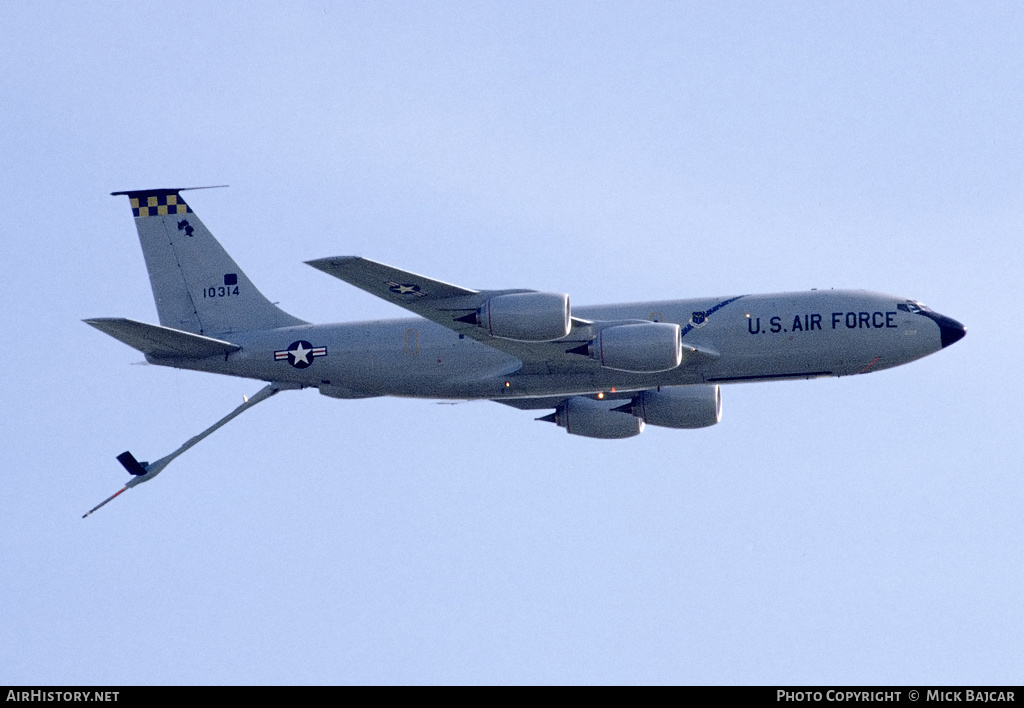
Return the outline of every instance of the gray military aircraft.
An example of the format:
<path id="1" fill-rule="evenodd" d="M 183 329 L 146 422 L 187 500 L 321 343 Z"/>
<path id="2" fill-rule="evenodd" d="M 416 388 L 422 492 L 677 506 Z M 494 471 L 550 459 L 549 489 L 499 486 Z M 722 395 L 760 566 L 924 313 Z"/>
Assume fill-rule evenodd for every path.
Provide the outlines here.
<path id="1" fill-rule="evenodd" d="M 263 296 L 186 203 L 179 188 L 116 192 L 129 198 L 157 306 L 160 326 L 117 317 L 84 321 L 143 353 L 149 363 L 262 380 L 268 384 L 221 420 L 155 463 L 140 462 L 128 451 L 116 457 L 133 477 L 122 489 L 89 512 L 87 516 L 129 488 L 155 477 L 176 457 L 244 411 L 283 390 L 314 388 L 326 396 L 344 399 L 386 396 L 495 401 L 524 410 L 555 409 L 537 420 L 552 422 L 574 435 L 605 439 L 638 436 L 646 425 L 697 429 L 718 423 L 721 417 L 721 384 L 864 374 L 904 364 L 947 347 L 965 336 L 965 326 L 911 299 L 865 291 L 830 290 L 571 307 L 568 295 L 528 290 L 476 290 L 460 287 L 358 257 L 344 256 L 308 261 L 311 266 L 416 314 L 415 318 L 314 325 L 282 311 Z"/>

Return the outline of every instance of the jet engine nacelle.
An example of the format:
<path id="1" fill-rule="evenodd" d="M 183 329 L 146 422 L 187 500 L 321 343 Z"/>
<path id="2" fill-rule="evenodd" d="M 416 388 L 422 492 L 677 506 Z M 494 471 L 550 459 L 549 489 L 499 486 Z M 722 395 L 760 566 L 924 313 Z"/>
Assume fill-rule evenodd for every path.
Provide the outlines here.
<path id="1" fill-rule="evenodd" d="M 629 412 L 651 425 L 674 428 L 696 428 L 707 427 L 718 423 L 721 418 L 721 394 L 719 385 L 694 385 L 690 386 L 670 387 L 644 391 L 634 398 L 630 403 L 615 410 Z"/>
<path id="2" fill-rule="evenodd" d="M 570 434 L 594 438 L 617 439 L 639 435 L 645 427 L 645 422 L 638 417 L 611 410 L 618 401 L 600 401 L 583 397 L 575 397 L 569 399 L 559 407 L 553 415 L 542 419 L 554 422 Z"/>
<path id="3" fill-rule="evenodd" d="M 477 313 L 477 323 L 495 337 L 517 341 L 540 342 L 552 341 L 567 336 L 571 328 L 571 316 L 568 294 L 531 292 L 500 295 L 490 298 Z"/>
<path id="4" fill-rule="evenodd" d="M 656 373 L 674 369 L 681 364 L 683 351 L 679 324 L 660 322 L 642 322 L 633 324 L 614 325 L 604 328 L 588 346 L 587 353 L 606 368 L 635 373 Z"/>

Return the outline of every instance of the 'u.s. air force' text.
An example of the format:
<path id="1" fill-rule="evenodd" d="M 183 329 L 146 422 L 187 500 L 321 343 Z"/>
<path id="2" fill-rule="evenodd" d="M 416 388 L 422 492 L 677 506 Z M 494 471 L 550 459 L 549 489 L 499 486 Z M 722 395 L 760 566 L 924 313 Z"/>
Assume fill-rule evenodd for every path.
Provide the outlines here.
<path id="1" fill-rule="evenodd" d="M 766 324 L 762 327 L 762 318 L 758 316 L 746 315 L 749 334 L 772 334 L 796 332 L 807 332 L 823 329 L 823 315 L 818 313 L 793 314 L 791 323 L 789 317 L 773 316 L 765 318 Z M 895 320 L 897 311 L 875 312 L 858 311 L 860 312 L 831 312 L 831 329 L 874 329 L 897 328 Z"/>

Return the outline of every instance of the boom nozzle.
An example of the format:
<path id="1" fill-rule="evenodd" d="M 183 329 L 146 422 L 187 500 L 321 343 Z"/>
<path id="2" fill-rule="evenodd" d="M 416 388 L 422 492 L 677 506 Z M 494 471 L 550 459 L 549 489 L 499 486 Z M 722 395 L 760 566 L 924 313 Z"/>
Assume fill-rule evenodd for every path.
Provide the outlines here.
<path id="1" fill-rule="evenodd" d="M 82 517 L 83 519 L 87 517 L 96 511 L 100 508 L 108 503 L 121 494 L 130 488 L 126 486 L 96 506 L 88 512 Z"/>

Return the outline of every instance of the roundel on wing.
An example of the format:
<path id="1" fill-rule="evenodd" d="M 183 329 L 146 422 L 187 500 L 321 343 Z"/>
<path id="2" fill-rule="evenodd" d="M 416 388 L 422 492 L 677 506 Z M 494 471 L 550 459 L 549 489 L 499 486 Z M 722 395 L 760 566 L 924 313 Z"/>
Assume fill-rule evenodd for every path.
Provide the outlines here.
<path id="1" fill-rule="evenodd" d="M 397 284 L 391 284 L 389 291 L 402 295 L 422 295 L 420 285 L 409 283 L 405 283 Z"/>

